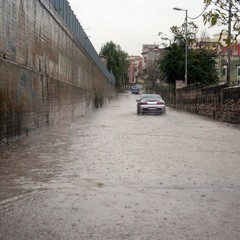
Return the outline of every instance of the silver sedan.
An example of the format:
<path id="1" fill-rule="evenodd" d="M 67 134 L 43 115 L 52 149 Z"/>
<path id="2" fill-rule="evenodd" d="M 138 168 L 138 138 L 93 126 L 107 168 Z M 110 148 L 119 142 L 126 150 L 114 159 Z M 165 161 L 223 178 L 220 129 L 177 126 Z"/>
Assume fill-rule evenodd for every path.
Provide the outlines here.
<path id="1" fill-rule="evenodd" d="M 147 114 L 160 114 L 165 115 L 166 113 L 166 107 L 165 102 L 160 95 L 154 94 L 144 94 L 146 95 L 142 95 L 140 99 L 135 101 L 139 102 L 137 104 L 137 113 L 138 115 Z"/>

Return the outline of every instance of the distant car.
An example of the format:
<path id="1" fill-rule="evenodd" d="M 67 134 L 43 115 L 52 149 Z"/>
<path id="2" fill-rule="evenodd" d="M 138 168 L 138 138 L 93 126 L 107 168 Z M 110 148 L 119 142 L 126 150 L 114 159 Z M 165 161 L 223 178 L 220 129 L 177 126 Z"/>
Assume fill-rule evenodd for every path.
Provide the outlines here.
<path id="1" fill-rule="evenodd" d="M 131 87 L 131 90 L 132 94 L 139 94 L 140 92 L 140 87 L 136 85 L 135 85 Z"/>
<path id="2" fill-rule="evenodd" d="M 165 102 L 160 95 L 156 94 L 144 94 L 146 95 L 142 95 L 140 99 L 135 101 L 139 102 L 137 104 L 137 113 L 138 115 L 147 114 L 160 114 L 165 115 L 166 113 L 166 107 Z"/>

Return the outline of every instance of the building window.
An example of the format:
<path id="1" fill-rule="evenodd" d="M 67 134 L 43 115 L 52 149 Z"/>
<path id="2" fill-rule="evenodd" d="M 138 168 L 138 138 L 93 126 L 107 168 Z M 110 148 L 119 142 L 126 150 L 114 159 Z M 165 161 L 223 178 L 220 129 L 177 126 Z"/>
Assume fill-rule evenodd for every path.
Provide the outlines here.
<path id="1" fill-rule="evenodd" d="M 223 69 L 222 74 L 224 76 L 228 75 L 227 74 L 227 66 L 223 66 L 223 67 L 222 71 Z"/>
<path id="2" fill-rule="evenodd" d="M 240 66 L 237 66 L 237 77 L 240 77 Z"/>

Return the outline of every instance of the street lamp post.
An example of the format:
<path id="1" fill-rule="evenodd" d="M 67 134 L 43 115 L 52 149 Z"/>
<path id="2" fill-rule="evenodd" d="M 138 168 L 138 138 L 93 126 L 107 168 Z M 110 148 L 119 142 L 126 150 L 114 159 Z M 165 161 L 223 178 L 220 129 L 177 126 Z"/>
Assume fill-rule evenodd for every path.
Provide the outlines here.
<path id="1" fill-rule="evenodd" d="M 186 16 L 185 23 L 186 23 L 185 30 L 185 86 L 187 86 L 188 82 L 188 77 L 187 79 L 188 75 L 187 71 L 188 57 L 188 47 L 187 34 L 188 28 L 187 30 L 188 20 L 187 22 L 188 16 L 188 10 L 175 7 L 172 9 L 179 11 L 184 11 L 186 12 Z"/>

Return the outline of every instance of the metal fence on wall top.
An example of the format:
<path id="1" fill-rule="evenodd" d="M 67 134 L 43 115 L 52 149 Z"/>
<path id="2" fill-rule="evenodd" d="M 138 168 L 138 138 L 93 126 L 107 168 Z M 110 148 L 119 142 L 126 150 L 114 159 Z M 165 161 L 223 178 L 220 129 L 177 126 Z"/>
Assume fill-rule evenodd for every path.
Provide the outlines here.
<path id="1" fill-rule="evenodd" d="M 81 45 L 93 60 L 108 79 L 115 84 L 115 78 L 113 74 L 108 71 L 108 70 L 100 58 L 88 37 L 84 31 L 76 16 L 72 10 L 67 0 L 49 0 L 49 2 L 61 17 L 64 21 L 69 30 L 74 34 L 74 36 L 75 40 L 81 44 Z"/>

